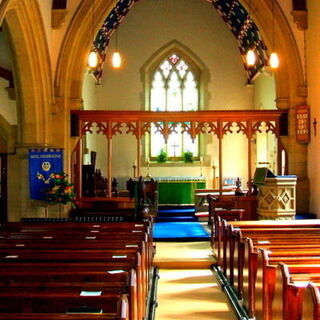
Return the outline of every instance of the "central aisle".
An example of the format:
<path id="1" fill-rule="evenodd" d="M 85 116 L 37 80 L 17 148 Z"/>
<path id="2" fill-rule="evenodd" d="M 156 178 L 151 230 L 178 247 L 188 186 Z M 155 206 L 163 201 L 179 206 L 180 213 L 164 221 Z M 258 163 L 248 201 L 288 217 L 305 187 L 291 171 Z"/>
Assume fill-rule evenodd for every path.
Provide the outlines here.
<path id="1" fill-rule="evenodd" d="M 157 243 L 157 250 L 155 262 L 160 268 L 160 277 L 158 285 L 158 305 L 155 320 L 177 320 L 181 319 L 188 320 L 232 320 L 236 319 L 232 309 L 225 295 L 222 291 L 213 273 L 209 268 L 214 261 L 210 249 L 209 242 L 182 242 L 178 243 Z"/>

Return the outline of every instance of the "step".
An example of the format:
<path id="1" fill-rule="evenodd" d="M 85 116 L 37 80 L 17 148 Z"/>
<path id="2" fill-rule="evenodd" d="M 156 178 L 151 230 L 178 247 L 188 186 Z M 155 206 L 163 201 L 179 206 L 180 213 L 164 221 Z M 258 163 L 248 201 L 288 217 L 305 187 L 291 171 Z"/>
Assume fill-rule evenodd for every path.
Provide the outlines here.
<path id="1" fill-rule="evenodd" d="M 171 217 L 167 216 L 157 216 L 156 218 L 156 222 L 196 222 L 197 220 L 197 218 L 193 216 L 175 216 Z"/>

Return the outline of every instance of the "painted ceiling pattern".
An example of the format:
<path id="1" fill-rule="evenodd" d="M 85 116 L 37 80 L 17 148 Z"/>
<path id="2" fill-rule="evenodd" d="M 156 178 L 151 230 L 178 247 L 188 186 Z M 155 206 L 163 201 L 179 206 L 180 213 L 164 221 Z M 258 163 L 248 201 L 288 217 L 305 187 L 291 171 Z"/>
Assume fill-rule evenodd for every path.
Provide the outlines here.
<path id="1" fill-rule="evenodd" d="M 259 70 L 264 66 L 267 65 L 267 49 L 260 35 L 258 28 L 244 7 L 240 3 L 238 0 L 207 0 L 212 4 L 232 32 L 238 43 L 239 49 L 242 56 L 243 57 L 244 67 L 246 69 L 248 81 L 250 83 Z M 105 20 L 94 41 L 94 45 L 97 49 L 100 56 L 100 61 L 98 67 L 93 73 L 99 84 L 102 78 L 103 68 L 106 56 L 106 52 L 111 36 L 116 29 L 137 0 L 119 0 L 115 7 L 114 7 Z M 245 55 L 249 48 L 255 50 L 257 60 L 253 67 L 248 67 L 245 63 Z"/>

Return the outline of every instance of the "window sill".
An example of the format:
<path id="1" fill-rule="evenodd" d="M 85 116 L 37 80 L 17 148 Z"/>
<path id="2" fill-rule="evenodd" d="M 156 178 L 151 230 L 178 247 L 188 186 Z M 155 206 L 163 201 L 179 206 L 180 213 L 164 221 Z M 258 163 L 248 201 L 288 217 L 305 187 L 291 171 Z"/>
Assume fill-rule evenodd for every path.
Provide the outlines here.
<path id="1" fill-rule="evenodd" d="M 201 166 L 201 165 L 200 161 L 195 161 L 192 163 L 186 163 L 182 161 L 166 161 L 168 162 L 160 163 L 156 162 L 152 162 L 148 165 L 151 167 L 158 167 L 162 166 L 167 167 L 179 167 L 183 166 L 188 167 L 197 167 Z M 146 162 L 145 165 L 146 166 L 147 166 Z"/>

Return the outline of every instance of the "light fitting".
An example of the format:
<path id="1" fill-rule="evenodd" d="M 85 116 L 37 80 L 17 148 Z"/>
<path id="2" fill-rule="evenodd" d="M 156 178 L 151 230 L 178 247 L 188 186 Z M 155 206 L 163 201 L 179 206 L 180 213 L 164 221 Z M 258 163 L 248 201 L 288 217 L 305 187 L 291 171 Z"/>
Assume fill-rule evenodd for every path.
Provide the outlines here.
<path id="1" fill-rule="evenodd" d="M 89 54 L 88 57 L 88 59 L 87 64 L 89 68 L 94 69 L 97 67 L 98 63 L 98 54 L 96 50 L 94 49 L 92 49 Z"/>
<path id="2" fill-rule="evenodd" d="M 99 55 L 94 45 L 94 29 L 95 25 L 94 14 L 94 0 L 92 0 L 92 35 L 93 43 L 92 48 L 88 56 L 87 64 L 90 69 L 94 69 L 98 66 L 99 60 Z"/>
<path id="3" fill-rule="evenodd" d="M 269 64 L 272 69 L 274 69 L 278 68 L 279 64 L 279 60 L 278 56 L 276 52 L 272 52 L 269 58 Z"/>
<path id="4" fill-rule="evenodd" d="M 279 58 L 277 54 L 274 50 L 275 44 L 275 35 L 274 18 L 275 17 L 274 10 L 274 0 L 272 0 L 272 53 L 270 54 L 269 61 L 269 66 L 273 69 L 274 69 L 278 68 L 279 64 Z"/>
<path id="5" fill-rule="evenodd" d="M 112 55 L 112 60 L 111 60 L 113 68 L 117 68 L 116 69 L 120 68 L 122 63 L 122 59 L 120 54 L 118 50 L 118 32 L 116 28 L 115 35 L 115 50 Z"/>
<path id="6" fill-rule="evenodd" d="M 113 68 L 120 68 L 121 66 L 121 62 L 122 62 L 120 53 L 117 51 L 115 51 L 112 56 L 112 64 Z"/>
<path id="7" fill-rule="evenodd" d="M 246 54 L 246 62 L 247 66 L 254 66 L 256 60 L 256 56 L 254 50 L 250 49 L 249 49 Z"/>
<path id="8" fill-rule="evenodd" d="M 256 57 L 255 53 L 253 49 L 249 49 L 246 54 L 246 63 L 248 67 L 250 67 L 254 66 L 256 61 Z M 252 23 L 251 16 L 251 0 L 249 0 L 249 4 L 248 17 L 249 21 L 248 22 L 248 30 L 251 23 Z"/>

